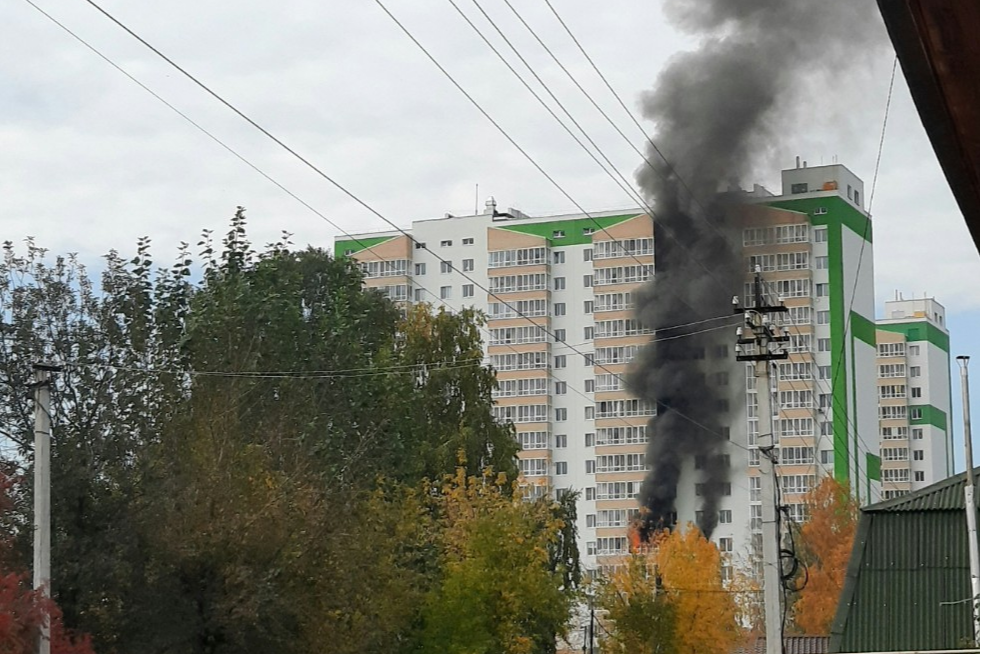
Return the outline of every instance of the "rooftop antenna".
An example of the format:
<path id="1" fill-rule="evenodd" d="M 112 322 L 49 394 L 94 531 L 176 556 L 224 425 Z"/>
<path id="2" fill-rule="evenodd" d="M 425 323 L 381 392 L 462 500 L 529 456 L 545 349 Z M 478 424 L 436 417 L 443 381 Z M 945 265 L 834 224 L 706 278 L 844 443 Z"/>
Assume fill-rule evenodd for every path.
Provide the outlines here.
<path id="1" fill-rule="evenodd" d="M 479 201 L 479 183 L 475 185 L 475 196 L 474 215 L 478 215 Z"/>

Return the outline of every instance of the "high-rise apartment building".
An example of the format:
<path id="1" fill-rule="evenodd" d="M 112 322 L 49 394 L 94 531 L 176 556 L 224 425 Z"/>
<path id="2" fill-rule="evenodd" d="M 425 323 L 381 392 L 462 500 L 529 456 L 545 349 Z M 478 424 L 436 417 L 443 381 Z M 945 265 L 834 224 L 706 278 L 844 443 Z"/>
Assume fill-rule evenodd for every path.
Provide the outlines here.
<path id="1" fill-rule="evenodd" d="M 877 381 L 883 498 L 892 498 L 929 485 L 953 474 L 953 454 L 951 424 L 951 401 L 949 336 L 945 323 L 945 308 L 932 298 L 905 300 L 898 298 L 894 301 L 885 302 L 885 316 L 877 322 Z"/>
<path id="2" fill-rule="evenodd" d="M 394 300 L 479 308 L 487 314 L 485 345 L 488 362 L 498 371 L 497 418 L 512 422 L 522 449 L 518 462 L 529 495 L 545 494 L 568 488 L 579 491 L 579 536 L 584 565 L 591 570 L 614 564 L 629 549 L 628 528 L 638 508 L 637 495 L 647 471 L 648 424 L 656 407 L 630 395 L 623 382 L 633 358 L 653 335 L 634 315 L 636 292 L 654 275 L 655 227 L 650 217 L 640 209 L 530 218 L 513 209 L 501 213 L 490 199 L 483 214 L 416 221 L 407 231 L 371 232 L 337 239 L 335 252 L 358 259 L 366 272 L 366 285 L 381 288 Z M 863 183 L 842 165 L 783 170 L 783 194 L 776 196 L 759 187 L 740 210 L 746 278 L 732 280 L 731 295 L 739 295 L 759 266 L 770 296 L 790 308 L 783 318 L 790 339 L 788 360 L 776 362 L 772 381 L 775 433 L 779 449 L 782 498 L 796 515 L 803 516 L 802 496 L 825 473 L 849 480 L 863 502 L 878 498 L 878 420 L 876 402 L 876 357 L 870 225 L 862 206 Z M 727 456 L 731 481 L 724 486 L 713 540 L 735 557 L 750 554 L 761 522 L 756 384 L 751 367 L 735 366 L 732 346 L 705 353 L 701 365 L 714 383 L 731 387 Z M 679 522 L 696 522 L 701 505 L 703 463 L 696 458 L 684 463 L 676 505 Z M 738 318 L 730 313 L 705 327 L 735 334 Z"/>

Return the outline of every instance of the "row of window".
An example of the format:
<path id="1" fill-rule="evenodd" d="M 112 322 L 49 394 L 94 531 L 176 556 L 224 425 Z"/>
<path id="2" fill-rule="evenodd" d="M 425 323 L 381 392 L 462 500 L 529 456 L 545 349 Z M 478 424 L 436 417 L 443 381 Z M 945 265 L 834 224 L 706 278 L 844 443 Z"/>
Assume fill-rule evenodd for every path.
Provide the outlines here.
<path id="1" fill-rule="evenodd" d="M 880 432 L 882 440 L 897 440 L 910 438 L 913 440 L 922 440 L 924 437 L 924 429 L 920 427 L 915 427 L 911 428 L 906 426 L 898 426 L 894 427 L 881 427 Z"/>
<path id="2" fill-rule="evenodd" d="M 653 265 L 629 265 L 627 266 L 621 266 L 605 268 L 596 268 L 593 273 L 592 284 L 596 286 L 612 285 L 626 283 L 646 282 L 653 276 L 654 272 Z"/>
<path id="3" fill-rule="evenodd" d="M 535 325 L 528 325 L 528 326 L 497 328 L 490 329 L 490 337 L 488 344 L 492 346 L 498 345 L 513 344 L 539 343 L 546 342 L 547 336 L 547 331 L 542 327 Z"/>
<path id="4" fill-rule="evenodd" d="M 810 269 L 810 253 L 805 251 L 781 253 L 753 255 L 746 258 L 747 271 L 751 273 L 757 271 L 766 272 Z M 827 257 L 822 257 L 824 261 L 826 268 Z"/>
<path id="5" fill-rule="evenodd" d="M 601 320 L 595 322 L 594 338 L 607 338 L 640 335 L 653 334 L 654 330 L 643 325 L 639 320 L 633 319 L 621 319 L 617 320 Z"/>
<path id="6" fill-rule="evenodd" d="M 645 237 L 643 238 L 629 238 L 616 241 L 594 241 L 593 245 L 592 256 L 593 259 L 601 259 L 647 255 L 652 255 L 654 251 L 653 237 Z"/>
<path id="7" fill-rule="evenodd" d="M 397 260 L 378 260 L 362 262 L 360 264 L 363 273 L 366 278 L 376 278 L 392 276 L 403 276 L 407 275 L 409 261 L 404 259 Z"/>
<path id="8" fill-rule="evenodd" d="M 549 379 L 545 378 L 528 378 L 526 379 L 516 379 L 498 380 L 498 386 L 491 395 L 495 398 L 544 395 L 548 394 Z"/>
<path id="9" fill-rule="evenodd" d="M 806 242 L 810 241 L 810 227 L 808 223 L 799 224 L 746 228 L 743 232 L 743 246 L 754 246 L 770 244 L 780 244 Z"/>

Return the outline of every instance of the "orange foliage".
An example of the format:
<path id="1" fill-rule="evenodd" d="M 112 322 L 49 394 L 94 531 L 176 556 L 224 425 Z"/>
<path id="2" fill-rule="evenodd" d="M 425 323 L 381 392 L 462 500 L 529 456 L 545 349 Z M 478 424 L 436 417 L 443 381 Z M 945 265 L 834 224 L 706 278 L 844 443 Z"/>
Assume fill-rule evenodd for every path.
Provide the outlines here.
<path id="1" fill-rule="evenodd" d="M 678 654 L 727 654 L 744 638 L 737 619 L 739 611 L 735 595 L 722 581 L 722 558 L 714 543 L 706 539 L 699 530 L 691 524 L 684 530 L 678 528 L 671 532 L 661 532 L 654 540 L 650 557 L 662 577 L 664 589 L 676 610 L 676 642 Z"/>
<path id="2" fill-rule="evenodd" d="M 804 634 L 825 635 L 829 633 L 842 589 L 856 531 L 858 512 L 858 504 L 850 493 L 848 485 L 827 476 L 807 495 L 808 518 L 801 528 L 802 556 L 808 567 L 808 582 L 800 592 L 794 607 L 794 622 Z"/>

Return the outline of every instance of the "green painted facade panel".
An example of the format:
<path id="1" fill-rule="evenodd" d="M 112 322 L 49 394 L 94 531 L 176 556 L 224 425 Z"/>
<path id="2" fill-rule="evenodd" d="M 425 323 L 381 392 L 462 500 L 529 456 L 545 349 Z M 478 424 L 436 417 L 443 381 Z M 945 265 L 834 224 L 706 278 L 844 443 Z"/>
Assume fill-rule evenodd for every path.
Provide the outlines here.
<path id="1" fill-rule="evenodd" d="M 335 257 L 343 256 L 353 254 L 396 238 L 395 236 L 386 236 L 382 237 L 369 237 L 358 239 L 339 240 L 335 242 Z"/>
<path id="2" fill-rule="evenodd" d="M 931 405 L 909 405 L 910 420 L 909 421 L 911 425 L 931 425 L 947 432 L 947 414 L 943 410 Z M 914 418 L 914 413 L 918 411 L 919 417 Z"/>
<path id="3" fill-rule="evenodd" d="M 925 321 L 917 321 L 915 322 L 910 322 L 886 324 L 880 324 L 876 327 L 881 330 L 896 333 L 904 334 L 908 342 L 913 342 L 926 341 L 935 345 L 946 353 L 950 353 L 949 336 L 934 325 Z"/>
<path id="4" fill-rule="evenodd" d="M 876 347 L 876 333 L 875 335 L 876 326 L 874 322 L 865 318 L 852 310 L 851 315 L 851 328 L 853 336 L 859 340 L 873 347 Z"/>
<path id="5" fill-rule="evenodd" d="M 496 224 L 495 228 L 536 236 L 547 240 L 550 246 L 555 247 L 590 244 L 593 240 L 593 232 L 602 234 L 601 230 L 628 220 L 642 214 L 633 213 L 624 215 L 574 219 L 520 224 Z M 557 232 L 565 235 L 560 237 L 554 236 Z"/>

